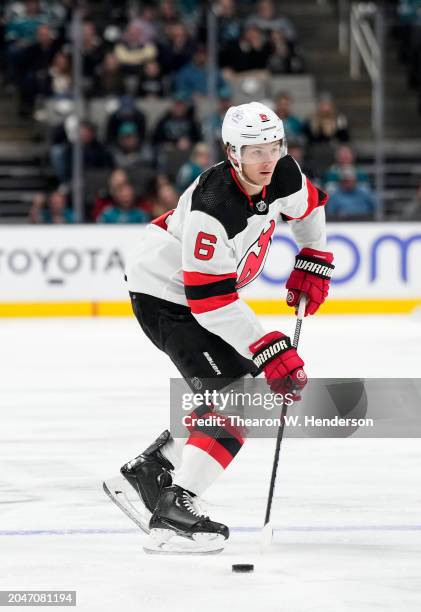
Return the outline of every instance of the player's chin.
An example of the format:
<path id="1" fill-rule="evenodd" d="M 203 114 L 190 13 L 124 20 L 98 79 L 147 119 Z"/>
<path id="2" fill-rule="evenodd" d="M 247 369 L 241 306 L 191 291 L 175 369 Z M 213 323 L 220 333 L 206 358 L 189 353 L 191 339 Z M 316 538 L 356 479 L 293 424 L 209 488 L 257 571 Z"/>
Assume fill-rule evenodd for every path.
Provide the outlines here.
<path id="1" fill-rule="evenodd" d="M 273 171 L 269 172 L 259 172 L 259 184 L 266 185 L 268 185 L 271 181 L 273 173 Z"/>

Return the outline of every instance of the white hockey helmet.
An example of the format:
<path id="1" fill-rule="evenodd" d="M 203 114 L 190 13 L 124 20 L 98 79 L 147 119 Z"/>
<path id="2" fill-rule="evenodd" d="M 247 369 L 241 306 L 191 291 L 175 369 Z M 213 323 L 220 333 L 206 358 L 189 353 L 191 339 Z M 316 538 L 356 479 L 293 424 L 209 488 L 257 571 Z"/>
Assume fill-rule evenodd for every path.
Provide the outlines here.
<path id="1" fill-rule="evenodd" d="M 287 154 L 287 149 L 284 129 L 282 120 L 276 114 L 273 110 L 261 103 L 257 102 L 250 102 L 229 108 L 224 118 L 222 126 L 222 138 L 224 145 L 230 145 L 239 167 L 240 174 L 241 173 L 242 163 L 241 150 L 244 145 L 265 144 L 277 141 L 281 141 L 281 157 Z"/>

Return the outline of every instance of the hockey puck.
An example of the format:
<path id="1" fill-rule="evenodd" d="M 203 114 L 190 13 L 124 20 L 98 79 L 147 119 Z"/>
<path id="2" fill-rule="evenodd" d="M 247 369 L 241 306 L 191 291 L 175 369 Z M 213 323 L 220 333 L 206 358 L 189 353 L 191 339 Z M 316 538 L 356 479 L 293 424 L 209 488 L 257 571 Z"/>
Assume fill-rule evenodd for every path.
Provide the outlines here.
<path id="1" fill-rule="evenodd" d="M 252 564 L 233 564 L 232 567 L 232 571 L 238 573 L 244 573 L 253 572 L 254 570 L 254 565 Z"/>

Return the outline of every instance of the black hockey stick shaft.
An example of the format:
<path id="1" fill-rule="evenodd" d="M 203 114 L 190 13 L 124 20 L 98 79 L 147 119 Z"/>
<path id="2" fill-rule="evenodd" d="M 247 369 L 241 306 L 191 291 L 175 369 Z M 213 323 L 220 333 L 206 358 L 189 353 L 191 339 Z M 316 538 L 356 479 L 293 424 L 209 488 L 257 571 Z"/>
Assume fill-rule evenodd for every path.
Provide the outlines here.
<path id="1" fill-rule="evenodd" d="M 284 402 L 282 406 L 281 417 L 281 423 L 278 429 L 277 436 L 274 458 L 271 477 L 268 497 L 265 518 L 264 525 L 267 525 L 270 521 L 271 511 L 276 479 L 279 460 L 281 444 L 283 437 L 285 418 L 287 411 L 287 404 Z M 303 294 L 300 299 L 293 341 L 293 347 L 297 349 L 299 341 L 306 302 L 306 298 Z"/>

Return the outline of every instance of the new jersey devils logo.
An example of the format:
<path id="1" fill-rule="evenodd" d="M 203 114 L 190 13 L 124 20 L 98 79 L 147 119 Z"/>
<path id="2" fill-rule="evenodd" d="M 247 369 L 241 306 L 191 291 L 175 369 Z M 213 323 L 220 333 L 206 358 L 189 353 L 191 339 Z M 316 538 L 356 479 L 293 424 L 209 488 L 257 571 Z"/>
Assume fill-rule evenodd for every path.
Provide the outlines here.
<path id="1" fill-rule="evenodd" d="M 269 228 L 261 232 L 259 238 L 250 246 L 242 260 L 240 262 L 238 268 L 239 271 L 237 285 L 236 284 L 238 290 L 249 283 L 258 276 L 263 268 L 271 242 L 271 239 L 275 229 L 275 221 L 271 219 Z"/>

